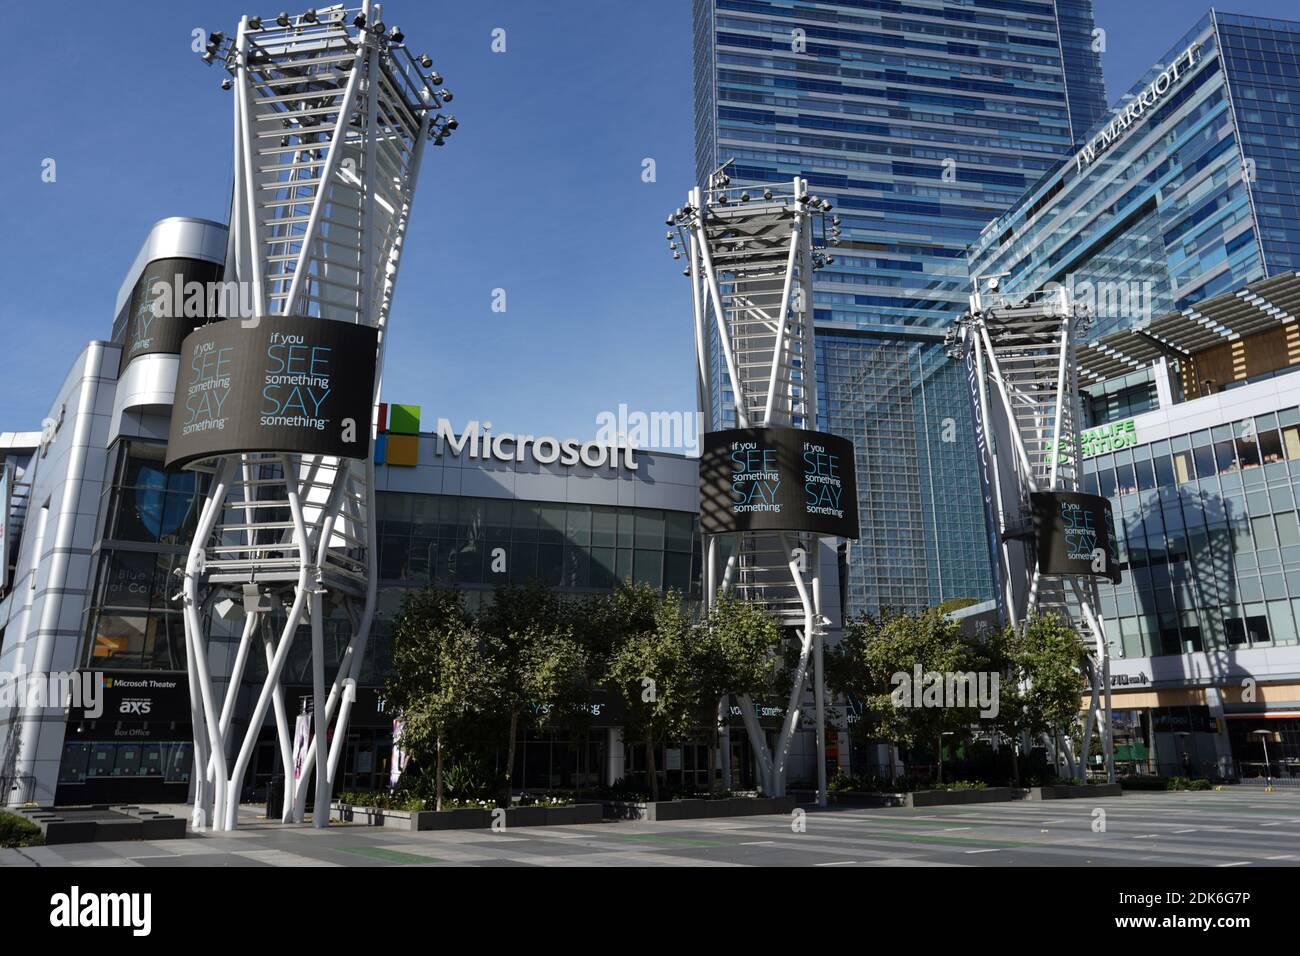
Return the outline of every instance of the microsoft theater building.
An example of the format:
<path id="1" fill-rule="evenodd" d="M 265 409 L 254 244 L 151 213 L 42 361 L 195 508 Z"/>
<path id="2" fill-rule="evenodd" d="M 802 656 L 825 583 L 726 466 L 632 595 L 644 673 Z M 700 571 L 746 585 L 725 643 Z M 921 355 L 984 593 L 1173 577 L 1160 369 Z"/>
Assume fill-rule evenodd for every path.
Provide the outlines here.
<path id="1" fill-rule="evenodd" d="M 227 229 L 219 223 L 175 217 L 154 226 L 120 287 L 111 339 L 86 343 L 52 399 L 45 421 L 0 436 L 5 514 L 0 602 L 0 682 L 30 672 L 103 672 L 105 685 L 101 700 L 0 701 L 0 803 L 185 802 L 191 785 L 193 732 L 177 577 L 194 531 L 205 476 L 164 466 L 181 338 L 205 320 L 203 309 L 178 310 L 177 320 L 154 317 L 157 283 L 218 282 L 226 255 Z M 389 661 L 388 628 L 405 590 L 433 583 L 460 588 L 473 610 L 499 585 L 535 583 L 568 594 L 596 594 L 629 580 L 701 597 L 698 466 L 694 457 L 553 436 L 511 434 L 500 422 L 447 422 L 407 404 L 377 408 L 373 449 L 376 460 L 380 607 L 364 665 L 336 791 L 387 787 L 393 722 L 381 695 Z M 597 689 L 590 704 L 593 717 L 581 740 L 560 731 L 524 734 L 517 743 L 514 779 L 520 787 L 565 789 L 602 784 L 645 772 L 644 746 L 623 742 L 619 701 Z M 210 670 L 221 694 L 235 658 L 240 625 L 204 608 Z M 655 764 L 669 785 L 705 782 L 706 748 L 673 743 L 660 748 Z M 244 798 L 261 797 L 273 775 L 284 773 L 269 718 L 248 777 Z M 288 706 L 310 699 L 309 641 L 300 635 L 290 660 Z M 755 778 L 739 712 L 733 709 L 731 760 L 736 786 L 752 786 Z M 246 722 L 265 672 L 255 661 L 238 690 L 234 721 Z M 795 736 L 792 780 L 813 778 L 814 738 L 810 730 Z M 327 667 L 332 671 L 346 642 L 344 620 L 327 623 Z M 780 726 L 784 708 L 764 708 L 759 723 L 770 736 Z M 827 605 L 838 624 L 837 574 L 826 571 Z M 821 557 L 834 569 L 835 550 L 824 544 Z"/>
<path id="2" fill-rule="evenodd" d="M 1077 357 L 1083 415 L 1083 490 L 1111 498 L 1124 565 L 1121 584 L 1101 589 L 1110 650 L 1117 759 L 1133 768 L 1247 779 L 1300 776 L 1300 379 L 1300 175 L 1294 163 L 1300 96 L 1294 63 L 1300 51 L 1300 24 L 1211 13 L 1200 20 L 1121 100 L 1072 155 L 986 228 L 969 256 L 973 279 L 1011 300 L 1065 289 L 1093 318 Z"/>

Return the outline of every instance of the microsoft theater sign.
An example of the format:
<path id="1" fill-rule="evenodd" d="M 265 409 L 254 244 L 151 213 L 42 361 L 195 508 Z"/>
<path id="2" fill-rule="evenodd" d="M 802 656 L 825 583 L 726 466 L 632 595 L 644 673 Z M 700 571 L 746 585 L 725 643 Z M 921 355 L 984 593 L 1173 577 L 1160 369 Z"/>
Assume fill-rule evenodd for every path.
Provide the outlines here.
<path id="1" fill-rule="evenodd" d="M 1192 43 L 1181 54 L 1146 87 L 1126 105 L 1123 112 L 1119 114 L 1076 154 L 1076 171 L 1081 174 L 1095 161 L 1096 157 L 1118 141 L 1127 130 L 1183 80 L 1199 60 L 1200 43 Z"/>

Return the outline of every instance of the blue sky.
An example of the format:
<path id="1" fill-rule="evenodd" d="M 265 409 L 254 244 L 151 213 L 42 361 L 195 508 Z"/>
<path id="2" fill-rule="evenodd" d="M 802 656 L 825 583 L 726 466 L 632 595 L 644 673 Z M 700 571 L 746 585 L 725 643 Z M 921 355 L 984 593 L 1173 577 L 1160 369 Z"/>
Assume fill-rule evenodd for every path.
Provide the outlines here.
<path id="1" fill-rule="evenodd" d="M 385 19 L 402 27 L 416 52 L 428 50 L 452 92 L 460 128 L 445 148 L 427 150 L 393 311 L 384 387 L 386 400 L 422 404 L 426 430 L 436 418 L 492 420 L 497 429 L 591 438 L 603 409 L 686 410 L 695 407 L 688 284 L 665 250 L 663 217 L 682 201 L 693 177 L 690 0 L 390 0 Z M 8 220 L 0 233 L 5 294 L 0 313 L 0 431 L 36 429 L 76 352 L 87 339 L 109 337 L 117 289 L 151 223 L 170 215 L 190 215 L 225 221 L 229 204 L 231 96 L 219 89 L 220 69 L 203 67 L 190 47 L 194 27 L 232 31 L 242 13 L 278 13 L 226 0 L 106 3 L 101 0 L 44 0 L 32 15 L 37 27 L 7 47 L 0 74 L 13 93 L 0 152 L 0 205 Z M 1187 0 L 1096 0 L 1097 23 L 1108 32 L 1103 64 L 1110 99 L 1124 90 L 1208 8 Z M 1236 0 L 1220 9 L 1263 16 L 1296 16 L 1293 1 Z M 57 162 L 57 182 L 41 182 L 42 160 Z M 506 53 L 491 52 L 491 32 L 506 30 Z M 490 310 L 495 288 L 506 289 L 506 313 Z M 642 181 L 643 159 L 654 159 L 656 182 Z"/>

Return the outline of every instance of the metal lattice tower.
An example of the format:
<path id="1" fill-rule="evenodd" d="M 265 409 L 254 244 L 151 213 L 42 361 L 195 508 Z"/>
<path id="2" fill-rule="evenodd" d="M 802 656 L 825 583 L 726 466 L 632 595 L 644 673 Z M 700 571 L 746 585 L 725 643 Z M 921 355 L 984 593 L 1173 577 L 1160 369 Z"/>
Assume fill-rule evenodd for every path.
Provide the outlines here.
<path id="1" fill-rule="evenodd" d="M 966 360 L 991 520 L 997 536 L 997 569 L 1003 613 L 1009 624 L 1020 625 L 1034 615 L 1053 613 L 1093 640 L 1085 642 L 1084 668 L 1092 688 L 1084 740 L 1086 749 L 1095 720 L 1100 720 L 1108 775 L 1114 781 L 1113 747 L 1110 717 L 1109 652 L 1100 611 L 1097 582 L 1089 576 L 1041 573 L 1034 552 L 1031 495 L 1036 492 L 1079 492 L 1080 421 L 1076 342 L 1092 322 L 1084 309 L 1073 304 L 1064 288 L 1012 303 L 978 288 L 986 279 L 977 279 L 969 310 L 948 334 L 950 355 Z M 1087 757 L 1085 752 L 1076 769 L 1081 780 Z M 997 289 L 995 280 L 985 291 Z"/>
<path id="2" fill-rule="evenodd" d="M 452 98 L 426 55 L 412 56 L 400 29 L 383 24 L 381 6 L 367 1 L 357 9 L 339 5 L 271 18 L 244 17 L 233 39 L 213 32 L 203 60 L 223 63 L 230 75 L 221 85 L 234 91 L 234 183 L 226 277 L 251 286 L 255 316 L 298 315 L 377 328 L 374 401 L 378 399 L 390 306 L 424 145 L 441 145 L 458 123 L 438 111 Z M 293 732 L 281 682 L 300 624 L 311 623 L 313 736 L 295 780 L 286 782 L 283 819 L 303 820 L 311 771 L 316 770 L 314 825 L 328 825 L 328 805 L 375 609 L 377 590 L 374 467 L 371 458 L 252 452 L 209 459 L 198 468 L 211 476 L 184 574 L 182 593 L 195 739 L 195 826 L 234 828 L 242 782 L 268 709 L 273 706 L 282 765 L 292 767 Z M 244 626 L 224 700 L 218 700 L 208 668 L 204 619 L 243 602 Z M 234 705 L 255 642 L 261 643 L 267 672 L 233 765 L 228 765 Z M 325 617 L 341 608 L 350 636 L 331 685 L 325 681 Z M 325 760 L 317 761 L 317 741 L 332 740 Z"/>
<path id="3" fill-rule="evenodd" d="M 781 426 L 806 429 L 816 425 L 816 394 L 811 285 L 813 271 L 829 260 L 823 247 L 838 242 L 838 218 L 828 215 L 831 204 L 809 194 L 806 180 L 743 188 L 731 186 L 723 166 L 710 177 L 709 187 L 692 189 L 686 204 L 668 217 L 670 250 L 675 258 L 688 257 L 684 274 L 691 279 L 697 367 L 697 397 L 714 430 L 727 427 L 725 392 L 731 393 L 737 427 Z M 785 720 L 774 752 L 769 750 L 749 699 L 741 699 L 742 717 L 769 793 L 783 794 L 791 739 L 798 726 L 810 658 L 815 658 L 818 747 L 824 751 L 821 643 L 826 619 L 821 612 L 817 537 L 799 533 L 746 533 L 704 536 L 706 608 L 720 591 L 734 590 L 746 600 L 765 604 L 782 625 L 799 630 L 800 653 Z M 819 761 L 820 792 L 825 795 L 825 761 Z"/>

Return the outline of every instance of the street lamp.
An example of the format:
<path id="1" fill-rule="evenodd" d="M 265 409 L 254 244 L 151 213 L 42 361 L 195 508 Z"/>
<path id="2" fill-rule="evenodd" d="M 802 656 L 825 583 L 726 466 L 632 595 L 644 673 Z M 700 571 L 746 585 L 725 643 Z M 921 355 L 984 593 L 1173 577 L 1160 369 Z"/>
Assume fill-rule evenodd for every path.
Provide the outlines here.
<path id="1" fill-rule="evenodd" d="M 1266 785 L 1271 789 L 1272 784 L 1271 779 L 1271 767 L 1268 754 L 1267 741 L 1273 732 L 1265 729 L 1253 731 L 1248 736 L 1258 737 L 1263 746 L 1266 772 Z"/>

